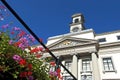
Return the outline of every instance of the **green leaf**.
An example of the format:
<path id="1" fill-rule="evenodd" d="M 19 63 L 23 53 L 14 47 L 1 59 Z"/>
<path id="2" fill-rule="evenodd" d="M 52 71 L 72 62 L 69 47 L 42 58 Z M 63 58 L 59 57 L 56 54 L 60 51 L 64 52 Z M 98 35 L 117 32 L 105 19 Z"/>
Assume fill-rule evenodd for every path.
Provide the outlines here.
<path id="1" fill-rule="evenodd" d="M 13 74 L 13 77 L 16 79 L 19 77 L 15 74 Z"/>

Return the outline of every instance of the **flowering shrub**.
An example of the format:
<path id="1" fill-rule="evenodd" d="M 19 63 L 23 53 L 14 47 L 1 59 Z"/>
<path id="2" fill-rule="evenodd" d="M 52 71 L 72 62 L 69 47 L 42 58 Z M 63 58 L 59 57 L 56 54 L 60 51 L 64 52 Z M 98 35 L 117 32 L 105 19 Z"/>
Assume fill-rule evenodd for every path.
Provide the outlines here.
<path id="1" fill-rule="evenodd" d="M 54 80 L 59 80 L 57 79 L 62 80 L 63 80 L 61 73 L 60 75 L 61 72 L 60 67 L 57 65 L 56 65 L 55 61 L 51 61 L 50 63 L 50 67 L 49 74 L 51 79 Z"/>
<path id="2" fill-rule="evenodd" d="M 28 34 L 21 29 L 17 27 L 15 27 L 11 29 L 9 27 L 11 26 L 8 24 L 4 25 L 3 25 L 0 31 L 0 80 L 49 80 L 49 78 L 47 64 L 45 64 L 45 60 L 40 57 L 42 57 L 42 53 L 43 49 L 42 47 L 35 47 L 33 48 L 29 46 L 32 46 L 35 40 L 33 36 L 29 34 Z"/>
<path id="3" fill-rule="evenodd" d="M 55 62 L 50 62 L 50 64 L 51 65 L 45 64 L 49 62 L 47 59 L 45 59 L 41 58 L 43 54 L 42 55 L 43 48 L 39 46 L 33 47 L 31 47 L 35 41 L 34 37 L 32 35 L 28 34 L 24 31 L 18 27 L 10 28 L 10 24 L 6 24 L 2 26 L 1 25 L 0 34 L 0 80 L 59 80 L 57 79 L 62 80 L 60 73 L 61 72 L 60 68 L 58 68 L 53 71 L 48 69 L 49 66 L 56 67 L 56 66 Z M 1 5 L 0 6 L 0 21 L 3 21 L 9 14 L 5 6 Z M 49 52 L 49 49 L 45 49 L 45 51 Z M 42 41 L 41 38 L 40 41 Z"/>

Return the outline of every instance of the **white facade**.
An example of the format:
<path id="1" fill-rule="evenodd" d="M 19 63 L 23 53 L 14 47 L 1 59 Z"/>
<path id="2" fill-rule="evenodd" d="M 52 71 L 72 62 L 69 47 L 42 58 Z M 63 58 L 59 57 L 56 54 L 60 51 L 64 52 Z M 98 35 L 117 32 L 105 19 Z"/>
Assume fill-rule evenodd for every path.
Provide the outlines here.
<path id="1" fill-rule="evenodd" d="M 58 56 L 62 58 L 62 64 L 64 64 L 78 80 L 120 80 L 120 31 L 116 31 L 99 34 L 95 34 L 95 32 L 91 29 L 85 29 L 84 24 L 84 18 L 82 14 L 76 14 L 72 16 L 73 19 L 71 24 L 70 25 L 70 33 L 65 34 L 51 37 L 48 38 L 47 46 L 52 52 L 55 56 Z M 71 80 L 69 73 L 68 75 L 62 67 L 61 69 L 64 80 Z M 47 52 L 43 55 L 46 57 L 50 56 Z"/>

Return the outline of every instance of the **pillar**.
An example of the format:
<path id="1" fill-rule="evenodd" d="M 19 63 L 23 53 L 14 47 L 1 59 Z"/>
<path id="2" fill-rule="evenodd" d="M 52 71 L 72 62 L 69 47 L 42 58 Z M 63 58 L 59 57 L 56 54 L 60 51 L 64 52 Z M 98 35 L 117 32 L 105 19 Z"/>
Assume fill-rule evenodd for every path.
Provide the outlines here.
<path id="1" fill-rule="evenodd" d="M 74 53 L 72 60 L 72 67 L 71 68 L 73 69 L 71 70 L 73 75 L 78 79 L 78 60 L 76 55 Z"/>
<path id="2" fill-rule="evenodd" d="M 92 67 L 93 72 L 92 70 L 93 76 L 93 80 L 102 80 L 100 78 L 100 74 L 99 70 L 98 61 L 97 54 L 93 53 L 92 54 L 92 65 L 93 69 Z"/>
<path id="3" fill-rule="evenodd" d="M 65 68 L 61 67 L 61 73 L 64 73 L 64 69 Z M 65 61 L 62 61 L 62 63 L 65 67 Z"/>
<path id="4" fill-rule="evenodd" d="M 81 80 L 81 76 L 82 66 L 82 60 L 83 59 L 79 58 L 78 63 L 78 80 Z"/>

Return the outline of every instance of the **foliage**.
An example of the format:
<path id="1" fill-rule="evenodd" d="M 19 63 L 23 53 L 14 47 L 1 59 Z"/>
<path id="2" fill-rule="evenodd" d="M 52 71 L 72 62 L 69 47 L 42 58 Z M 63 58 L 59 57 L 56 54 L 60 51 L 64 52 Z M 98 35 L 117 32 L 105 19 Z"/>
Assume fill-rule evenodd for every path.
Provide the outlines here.
<path id="1" fill-rule="evenodd" d="M 56 65 L 55 62 L 51 62 L 46 58 L 42 58 L 43 52 L 42 53 L 43 49 L 41 46 L 32 47 L 30 46 L 34 45 L 35 40 L 33 36 L 27 33 L 21 29 L 17 27 L 12 28 L 8 28 L 10 27 L 10 24 L 6 24 L 0 27 L 3 27 L 0 30 L 0 80 L 57 80 L 61 78 L 60 71 L 61 71 L 60 68 L 58 68 L 53 71 L 53 69 L 51 72 L 50 68 L 54 67 L 55 69 Z M 5 6 L 1 5 L 0 6 L 0 21 L 3 21 L 8 15 L 9 17 L 9 12 L 7 10 Z M 50 62 L 50 66 L 48 63 L 48 62 Z M 46 51 L 48 51 L 47 48 Z"/>
<path id="2" fill-rule="evenodd" d="M 32 46 L 35 40 L 33 36 L 32 38 L 32 35 L 28 34 L 21 29 L 17 27 L 15 27 L 11 29 L 8 27 L 11 25 L 7 24 L 5 25 L 3 25 L 1 30 L 0 33 L 0 80 L 49 80 L 48 70 L 47 65 L 45 60 L 41 58 L 42 56 L 42 52 L 43 48 L 39 46 L 40 47 L 35 47 L 33 48 L 29 46 Z"/>

